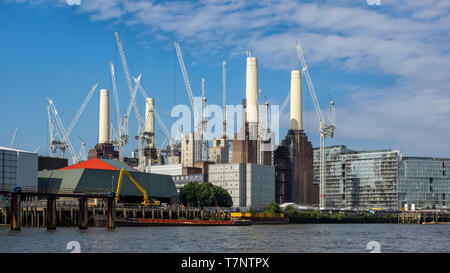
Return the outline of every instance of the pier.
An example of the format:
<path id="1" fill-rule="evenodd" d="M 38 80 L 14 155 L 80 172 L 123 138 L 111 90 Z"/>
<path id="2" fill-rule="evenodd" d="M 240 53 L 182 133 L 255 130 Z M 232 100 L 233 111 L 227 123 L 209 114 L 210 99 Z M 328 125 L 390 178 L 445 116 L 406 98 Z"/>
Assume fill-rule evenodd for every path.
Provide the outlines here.
<path id="1" fill-rule="evenodd" d="M 4 206 L 0 208 L 0 218 L 2 224 L 10 224 L 11 230 L 16 232 L 20 231 L 22 226 L 29 227 L 46 227 L 48 231 L 54 231 L 58 225 L 78 226 L 81 231 L 87 229 L 89 219 L 88 216 L 88 199 L 100 199 L 106 201 L 107 205 L 106 207 L 108 219 L 108 229 L 114 229 L 115 209 L 114 193 L 110 192 L 83 192 L 75 193 L 69 190 L 65 191 L 60 189 L 56 190 L 49 189 L 41 190 L 34 188 L 25 188 L 15 187 L 12 189 L 5 187 L 0 189 L 0 195 L 9 196 L 10 200 L 10 206 Z M 61 198 L 68 198 L 76 200 L 77 207 L 67 206 L 68 210 L 60 206 L 73 200 L 63 201 L 57 207 L 57 200 Z M 26 203 L 21 199 L 31 199 L 37 197 L 42 201 Z"/>
<path id="2" fill-rule="evenodd" d="M 450 212 L 437 211 L 429 210 L 422 211 L 418 211 L 402 212 L 398 214 L 398 223 L 407 224 L 450 224 Z"/>
<path id="3" fill-rule="evenodd" d="M 10 204 L 3 204 L 0 208 L 0 225 L 11 225 L 11 231 L 20 231 L 22 227 L 46 227 L 47 231 L 54 231 L 58 227 L 77 227 L 81 230 L 86 230 L 90 226 L 95 226 L 94 218 L 96 214 L 107 218 L 107 229 L 115 229 L 115 221 L 117 217 L 124 218 L 161 219 L 204 220 L 229 220 L 231 219 L 229 210 L 221 209 L 202 209 L 193 207 L 187 208 L 175 206 L 161 207 L 144 206 L 136 204 L 116 204 L 113 193 L 72 193 L 34 192 L 21 189 L 17 189 L 14 191 L 0 191 L 0 193 L 10 197 Z M 29 197 L 38 196 L 42 200 L 30 202 L 21 201 L 24 196 Z"/>

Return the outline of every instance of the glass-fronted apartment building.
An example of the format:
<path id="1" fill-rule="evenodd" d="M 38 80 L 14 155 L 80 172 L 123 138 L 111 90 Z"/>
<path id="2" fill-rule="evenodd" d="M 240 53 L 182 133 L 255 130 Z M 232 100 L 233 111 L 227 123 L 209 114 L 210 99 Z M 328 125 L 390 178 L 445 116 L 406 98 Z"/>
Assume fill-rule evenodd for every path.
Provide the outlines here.
<path id="1" fill-rule="evenodd" d="M 410 208 L 413 203 L 417 209 L 434 208 L 448 208 L 450 188 L 450 179 L 448 175 L 450 171 L 450 159 L 419 157 L 403 157 L 399 150 L 352 151 L 343 145 L 326 147 L 326 175 L 327 179 L 325 190 L 326 206 L 337 208 L 371 208 L 394 209 L 402 208 L 406 203 Z M 319 148 L 314 150 L 314 182 L 319 183 Z"/>

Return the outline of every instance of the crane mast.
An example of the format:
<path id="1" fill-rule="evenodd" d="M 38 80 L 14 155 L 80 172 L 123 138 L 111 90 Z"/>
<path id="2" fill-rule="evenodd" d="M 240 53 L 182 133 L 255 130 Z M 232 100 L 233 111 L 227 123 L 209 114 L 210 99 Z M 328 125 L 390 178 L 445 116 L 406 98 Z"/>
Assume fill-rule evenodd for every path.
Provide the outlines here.
<path id="1" fill-rule="evenodd" d="M 127 83 L 128 88 L 131 96 L 131 101 L 130 105 L 134 108 L 134 110 L 138 124 L 138 136 L 136 137 L 138 141 L 139 161 L 139 166 L 141 170 L 145 168 L 144 155 L 144 138 L 145 140 L 144 133 L 144 124 L 142 121 L 141 116 L 137 107 L 134 100 L 132 83 L 131 78 L 128 67 L 122 43 L 120 38 L 118 32 L 114 33 L 119 51 L 120 56 L 124 71 Z M 123 124 L 122 128 L 126 128 L 127 125 Z M 138 79 L 134 78 L 136 83 L 140 77 Z M 129 116 L 128 112 L 126 118 Z"/>
<path id="2" fill-rule="evenodd" d="M 222 76 L 223 84 L 222 82 L 223 92 L 223 135 L 224 141 L 226 138 L 227 129 L 226 114 L 227 116 L 226 107 L 226 63 L 225 59 L 222 63 Z"/>
<path id="3" fill-rule="evenodd" d="M 84 100 L 82 104 L 71 123 L 66 131 L 67 137 L 69 136 L 72 130 L 78 121 L 85 108 L 89 101 L 99 84 L 100 83 L 97 83 L 93 85 L 88 94 Z"/>
<path id="4" fill-rule="evenodd" d="M 61 133 L 62 134 L 65 145 L 67 145 L 72 156 L 73 163 L 77 163 L 79 161 L 78 160 L 77 156 L 69 139 L 68 136 L 65 131 L 64 127 L 53 102 L 50 98 L 47 98 L 48 101 L 51 109 L 56 119 L 57 124 Z"/>
<path id="5" fill-rule="evenodd" d="M 320 208 L 325 208 L 326 204 L 325 188 L 326 184 L 326 175 L 325 171 L 326 155 L 325 153 L 326 137 L 327 136 L 333 137 L 335 128 L 335 120 L 331 120 L 327 118 L 326 122 L 323 117 L 311 79 L 309 73 L 306 61 L 303 54 L 300 44 L 296 40 L 295 44 L 298 56 L 302 66 L 302 71 L 305 76 L 307 83 L 314 105 L 315 110 L 317 115 L 319 119 L 320 129 L 320 137 L 319 160 L 319 196 Z M 330 102 L 330 107 L 328 112 L 330 117 L 334 117 L 334 102 Z M 327 122 L 332 122 L 328 125 Z"/>
<path id="6" fill-rule="evenodd" d="M 123 148 L 128 142 L 128 137 L 125 128 L 123 128 L 123 126 L 120 113 L 120 107 L 119 103 L 117 86 L 116 81 L 114 65 L 111 61 L 110 63 L 111 78 L 112 82 L 113 90 L 115 105 L 115 109 L 117 126 L 118 130 L 117 139 L 117 144 L 119 152 L 119 160 L 123 162 Z"/>
<path id="7" fill-rule="evenodd" d="M 204 160 L 208 160 L 207 155 L 208 151 L 208 142 L 206 134 L 207 124 L 206 113 L 205 115 L 206 108 L 206 104 L 207 100 L 205 94 L 205 80 L 206 79 L 202 78 L 202 109 L 201 113 L 202 117 L 201 124 L 201 130 L 202 148 L 201 153 L 202 151 L 201 159 Z"/>
<path id="8" fill-rule="evenodd" d="M 200 140 L 199 144 L 200 143 L 202 144 L 203 140 L 199 137 L 199 133 L 201 133 L 202 127 L 201 117 L 198 112 L 196 106 L 195 108 L 194 98 L 189 80 L 186 70 L 180 47 L 178 43 L 174 42 L 180 66 L 188 95 L 194 114 L 194 139 L 196 140 Z M 198 158 L 199 154 L 201 156 L 201 149 L 200 145 L 195 145 L 195 158 Z"/>

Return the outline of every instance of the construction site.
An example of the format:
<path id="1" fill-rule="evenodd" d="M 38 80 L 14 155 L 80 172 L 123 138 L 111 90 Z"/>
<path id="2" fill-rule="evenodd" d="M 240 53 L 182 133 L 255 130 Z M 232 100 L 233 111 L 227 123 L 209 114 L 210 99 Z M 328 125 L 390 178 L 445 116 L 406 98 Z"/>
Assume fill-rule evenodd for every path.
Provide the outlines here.
<path id="1" fill-rule="evenodd" d="M 0 147 L 0 194 L 11 199 L 12 220 L 20 221 L 20 201 L 37 202 L 46 199 L 47 209 L 45 213 L 34 207 L 31 218 L 34 224 L 50 223 L 50 230 L 55 225 L 57 208 L 56 202 L 76 202 L 79 207 L 77 216 L 73 216 L 73 210 L 60 209 L 59 224 L 64 221 L 61 212 L 65 211 L 67 221 L 85 226 L 88 221 L 88 206 L 93 206 L 91 215 L 108 216 L 107 223 L 114 221 L 116 204 L 123 207 L 122 218 L 126 214 L 127 203 L 150 210 L 133 209 L 133 213 L 149 214 L 155 219 L 171 219 L 175 212 L 180 219 L 181 196 L 184 186 L 191 182 L 210 183 L 226 190 L 231 197 L 233 209 L 242 212 L 261 212 L 273 204 L 292 204 L 298 208 L 322 210 L 349 209 L 400 209 L 417 204 L 421 207 L 447 207 L 449 195 L 448 188 L 449 159 L 420 159 L 403 161 L 400 151 L 379 151 L 357 152 L 342 146 L 326 146 L 326 139 L 334 136 L 336 128 L 335 103 L 331 99 L 326 115 L 322 113 L 301 46 L 297 41 L 291 48 L 296 51 L 301 68 L 285 72 L 290 79 L 290 88 L 276 118 L 269 115 L 269 102 L 261 103 L 258 70 L 258 60 L 249 50 L 242 65 L 245 69 L 245 93 L 238 108 L 241 119 L 235 131 L 230 136 L 226 102 L 227 96 L 226 60 L 222 61 L 223 134 L 208 140 L 207 98 L 205 92 L 205 79 L 202 78 L 201 97 L 194 96 L 179 43 L 173 42 L 193 117 L 193 131 L 176 138 L 170 129 L 174 124 L 165 124 L 158 112 L 158 99 L 148 96 L 140 82 L 142 74 L 134 75 L 130 73 L 124 47 L 118 33 L 114 35 L 127 88 L 128 106 L 123 114 L 120 108 L 116 69 L 113 63 L 109 63 L 111 83 L 94 84 L 70 124 L 66 127 L 52 99 L 47 97 L 47 107 L 49 142 L 49 155 Z M 83 141 L 77 152 L 70 141 L 70 135 L 99 86 L 98 141 L 89 151 Z M 301 79 L 305 80 L 319 123 L 320 146 L 314 148 L 304 128 L 303 109 L 304 92 Z M 198 208 L 191 211 L 181 211 L 181 218 L 193 220 L 197 218 L 221 221 L 226 218 L 230 221 L 230 208 L 216 212 L 217 218 L 210 213 L 205 213 Z M 408 166 L 419 166 L 427 169 L 431 166 L 437 170 L 433 177 L 423 179 L 420 192 L 409 186 L 421 176 L 415 173 L 408 179 Z M 275 143 L 280 118 L 289 105 L 289 128 L 279 143 Z M 138 132 L 129 132 L 129 122 L 133 110 Z M 125 153 L 125 148 L 136 144 L 130 155 Z M 145 102 L 145 109 L 139 109 L 137 101 Z M 157 137 L 164 140 L 159 146 L 156 142 Z M 113 114 L 117 123 L 111 123 Z M 437 182 L 443 185 L 432 188 Z"/>
<path id="2" fill-rule="evenodd" d="M 72 178 L 78 175 L 65 173 L 83 168 L 86 172 L 97 171 L 96 177 L 105 176 L 105 180 L 112 180 L 111 185 L 100 183 L 98 178 L 83 178 L 87 188 L 116 189 L 118 176 L 103 173 L 112 169 L 107 166 L 115 166 L 115 171 L 125 168 L 135 173 L 158 175 L 170 178 L 177 191 L 158 195 L 156 188 L 147 188 L 150 196 L 164 199 L 164 203 L 174 204 L 180 201 L 179 196 L 183 186 L 189 182 L 210 182 L 227 190 L 233 199 L 233 206 L 245 211 L 250 210 L 262 210 L 273 202 L 281 203 L 292 202 L 303 205 L 319 206 L 319 198 L 320 186 L 313 183 L 313 147 L 303 129 L 302 120 L 302 74 L 305 76 L 320 122 L 321 129 L 324 133 L 320 143 L 325 145 L 325 136 L 332 136 L 335 127 L 334 119 L 324 119 L 310 78 L 300 45 L 296 42 L 292 49 L 297 51 L 302 69 L 290 71 L 291 87 L 283 104 L 280 108 L 280 117 L 290 103 L 290 125 L 288 133 L 280 143 L 276 143 L 272 140 L 276 132 L 272 131 L 273 123 L 279 123 L 279 118 L 270 121 L 268 101 L 261 105 L 259 95 L 262 89 L 258 85 L 258 59 L 248 51 L 245 64 L 246 70 L 245 92 L 242 97 L 239 113 L 242 118 L 233 134 L 227 133 L 226 76 L 226 61 L 222 61 L 223 135 L 208 140 L 207 133 L 208 120 L 206 116 L 207 100 L 203 78 L 200 101 L 193 93 L 180 46 L 176 41 L 174 45 L 194 120 L 193 131 L 176 138 L 169 130 L 173 124 L 165 124 L 158 113 L 158 103 L 155 98 L 149 97 L 140 82 L 142 75 L 131 75 L 124 47 L 118 33 L 114 35 L 122 66 L 122 70 L 128 89 L 126 93 L 129 100 L 125 113 L 121 112 L 119 98 L 125 95 L 120 92 L 116 82 L 117 70 L 113 62 L 109 63 L 111 83 L 94 84 L 70 124 L 66 126 L 59 113 L 53 100 L 49 97 L 47 107 L 49 139 L 49 156 L 39 156 L 39 187 L 55 189 L 59 187 L 76 191 L 78 185 L 83 183 Z M 93 94 L 99 95 L 98 140 L 96 145 L 89 150 L 84 141 L 77 152 L 71 143 L 70 135 L 83 113 Z M 130 117 L 133 110 L 137 127 L 136 135 L 128 130 Z M 125 154 L 124 150 L 132 138 L 136 139 L 137 145 L 131 154 Z M 163 141 L 160 146 L 156 144 L 156 132 L 162 132 Z M 328 117 L 334 116 L 334 104 L 331 103 Z M 145 101 L 145 109 L 139 109 L 137 101 Z M 100 86 L 109 86 L 113 88 L 102 88 L 96 93 Z M 113 114 L 117 124 L 111 123 Z M 59 183 L 49 181 L 59 179 Z"/>

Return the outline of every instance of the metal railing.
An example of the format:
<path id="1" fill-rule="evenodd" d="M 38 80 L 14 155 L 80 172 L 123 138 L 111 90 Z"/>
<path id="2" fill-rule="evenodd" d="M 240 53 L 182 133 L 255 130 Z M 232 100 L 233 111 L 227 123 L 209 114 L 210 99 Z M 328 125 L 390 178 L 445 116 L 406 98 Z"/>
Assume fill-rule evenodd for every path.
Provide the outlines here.
<path id="1" fill-rule="evenodd" d="M 22 193 L 26 193 L 49 194 L 90 194 L 109 195 L 112 191 L 104 188 L 86 188 L 80 191 L 73 188 L 48 187 L 26 186 L 22 186 L 20 187 L 16 185 L 10 184 L 2 184 L 0 187 L 0 192 L 16 192 L 20 191 Z"/>

